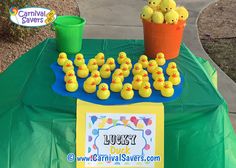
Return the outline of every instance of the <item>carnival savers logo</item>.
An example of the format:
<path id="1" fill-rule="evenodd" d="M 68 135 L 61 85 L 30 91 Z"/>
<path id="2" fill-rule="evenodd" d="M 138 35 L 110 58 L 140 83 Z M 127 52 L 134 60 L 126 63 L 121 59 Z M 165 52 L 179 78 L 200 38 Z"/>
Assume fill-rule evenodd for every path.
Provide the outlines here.
<path id="1" fill-rule="evenodd" d="M 11 21 L 21 26 L 30 27 L 35 27 L 44 26 L 48 24 L 53 22 L 56 18 L 56 12 L 53 10 L 48 9 L 44 8 L 36 7 L 23 8 L 19 9 L 15 7 L 11 7 L 9 11 Z"/>

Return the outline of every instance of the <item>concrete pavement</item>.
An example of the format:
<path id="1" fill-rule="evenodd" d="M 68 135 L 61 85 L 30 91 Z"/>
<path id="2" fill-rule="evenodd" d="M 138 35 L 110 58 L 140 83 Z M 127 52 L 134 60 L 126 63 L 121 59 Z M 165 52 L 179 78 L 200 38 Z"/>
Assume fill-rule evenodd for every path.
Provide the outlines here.
<path id="1" fill-rule="evenodd" d="M 84 37 L 87 38 L 97 38 L 120 39 L 143 39 L 143 33 L 142 24 L 139 18 L 139 14 L 142 7 L 146 4 L 146 0 L 121 0 L 117 1 L 113 0 L 79 0 L 79 4 L 80 8 L 81 16 L 85 17 L 87 21 Z M 184 40 L 183 40 L 195 55 L 202 57 L 210 61 L 216 68 L 218 72 L 218 86 L 219 90 L 228 103 L 229 107 L 229 111 L 236 113 L 236 84 L 217 66 L 205 52 L 200 42 L 196 23 L 200 12 L 210 3 L 215 1 L 212 0 L 176 0 L 178 5 L 183 5 L 189 9 L 190 13 L 190 17 L 188 20 L 188 24 L 185 31 Z"/>

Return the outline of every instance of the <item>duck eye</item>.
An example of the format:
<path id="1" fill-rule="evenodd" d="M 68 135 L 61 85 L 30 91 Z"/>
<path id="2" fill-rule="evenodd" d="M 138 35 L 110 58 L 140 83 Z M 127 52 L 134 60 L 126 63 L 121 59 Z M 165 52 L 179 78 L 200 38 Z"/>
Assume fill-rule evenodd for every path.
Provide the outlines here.
<path id="1" fill-rule="evenodd" d="M 141 15 L 144 17 L 145 17 L 145 14 Z"/>
<path id="2" fill-rule="evenodd" d="M 171 7 L 170 10 L 172 9 Z"/>
<path id="3" fill-rule="evenodd" d="M 183 16 L 180 17 L 183 18 Z"/>
<path id="4" fill-rule="evenodd" d="M 165 9 L 168 10 L 168 8 Z"/>
<path id="5" fill-rule="evenodd" d="M 174 22 L 174 20 L 171 21 Z"/>
<path id="6" fill-rule="evenodd" d="M 151 4 L 151 2 L 148 3 Z"/>
<path id="7" fill-rule="evenodd" d="M 155 2 L 152 3 L 155 4 Z"/>

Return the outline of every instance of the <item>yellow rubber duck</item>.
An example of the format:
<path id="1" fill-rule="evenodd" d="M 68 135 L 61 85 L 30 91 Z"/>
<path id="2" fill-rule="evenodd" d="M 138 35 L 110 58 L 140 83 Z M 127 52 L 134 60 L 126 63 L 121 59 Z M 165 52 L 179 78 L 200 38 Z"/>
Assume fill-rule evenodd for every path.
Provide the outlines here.
<path id="1" fill-rule="evenodd" d="M 174 85 L 179 85 L 181 81 L 181 79 L 179 75 L 179 73 L 173 72 L 169 78 L 168 80 Z"/>
<path id="2" fill-rule="evenodd" d="M 63 69 L 63 70 L 65 73 L 70 70 L 74 70 L 73 62 L 71 60 L 67 60 L 64 62 Z"/>
<path id="3" fill-rule="evenodd" d="M 78 87 L 79 87 L 78 82 L 73 80 L 68 80 L 66 83 L 66 90 L 69 92 L 73 92 L 77 91 Z"/>
<path id="4" fill-rule="evenodd" d="M 168 65 L 167 70 L 166 68 L 166 73 L 170 76 L 172 72 L 174 72 L 178 71 L 177 66 L 175 62 L 170 62 Z"/>
<path id="5" fill-rule="evenodd" d="M 169 97 L 173 96 L 174 92 L 173 84 L 169 81 L 165 81 L 167 82 L 164 82 L 164 85 L 161 90 L 161 95 L 165 97 Z"/>
<path id="6" fill-rule="evenodd" d="M 110 92 L 107 84 L 105 83 L 101 83 L 99 86 L 99 88 L 97 92 L 97 97 L 102 100 L 105 100 L 109 98 L 110 96 Z"/>
<path id="7" fill-rule="evenodd" d="M 69 81 L 69 80 L 77 82 L 77 79 L 75 75 L 73 76 L 65 77 L 67 76 L 63 77 L 67 79 L 66 80 L 65 82 Z"/>
<path id="8" fill-rule="evenodd" d="M 122 82 L 124 81 L 124 77 L 123 72 L 121 69 L 116 69 L 113 74 L 112 77 L 112 78 L 116 77 L 116 76 L 120 78 Z"/>
<path id="9" fill-rule="evenodd" d="M 93 70 L 98 70 L 98 67 L 96 59 L 92 58 L 93 59 L 90 59 L 87 66 L 90 72 L 95 71 Z"/>
<path id="10" fill-rule="evenodd" d="M 128 77 L 130 75 L 130 71 L 128 65 L 124 63 L 122 63 L 120 67 L 120 68 L 123 72 L 124 77 Z"/>
<path id="11" fill-rule="evenodd" d="M 83 64 L 85 63 L 84 57 L 83 54 L 79 53 L 77 54 L 76 55 L 74 60 L 74 64 L 78 67 Z"/>
<path id="12" fill-rule="evenodd" d="M 171 10 L 165 14 L 165 20 L 167 24 L 177 24 L 178 23 L 179 15 L 175 10 Z"/>
<path id="13" fill-rule="evenodd" d="M 163 66 L 166 62 L 165 56 L 164 53 L 160 52 L 156 54 L 155 62 L 156 61 L 158 65 L 159 66 Z"/>
<path id="14" fill-rule="evenodd" d="M 163 13 L 159 11 L 155 11 L 152 16 L 152 22 L 158 24 L 163 24 L 164 22 L 164 17 Z"/>
<path id="15" fill-rule="evenodd" d="M 88 69 L 86 64 L 83 64 L 79 66 L 77 72 L 78 77 L 81 78 L 86 78 L 89 74 L 89 69 Z"/>
<path id="16" fill-rule="evenodd" d="M 67 58 L 67 54 L 63 52 L 61 52 L 58 57 L 57 61 L 58 65 L 63 66 L 66 60 L 69 60 Z"/>
<path id="17" fill-rule="evenodd" d="M 156 79 L 153 83 L 153 87 L 157 90 L 161 90 L 164 85 L 165 80 L 164 77 L 160 77 L 156 78 Z"/>
<path id="18" fill-rule="evenodd" d="M 175 10 L 176 8 L 176 2 L 173 0 L 162 0 L 161 5 L 160 3 L 160 8 L 163 13 L 165 13 L 171 10 Z"/>
<path id="19" fill-rule="evenodd" d="M 124 63 L 128 65 L 129 70 L 133 69 L 132 68 L 132 62 L 130 58 L 126 58 L 124 61 Z"/>
<path id="20" fill-rule="evenodd" d="M 107 64 L 103 64 L 103 65 L 100 70 L 100 76 L 105 79 L 110 78 L 111 74 L 111 70 L 109 65 Z"/>
<path id="21" fill-rule="evenodd" d="M 91 77 L 93 77 L 95 80 L 96 85 L 99 85 L 101 83 L 101 79 L 100 72 L 98 70 L 94 70 L 93 72 L 92 70 Z"/>
<path id="22" fill-rule="evenodd" d="M 148 64 L 148 57 L 145 55 L 141 55 L 139 59 L 138 63 L 142 64 L 143 69 L 144 68 L 147 68 Z"/>
<path id="23" fill-rule="evenodd" d="M 132 85 L 128 83 L 125 83 L 124 86 L 121 91 L 121 97 L 126 100 L 129 100 L 133 98 L 134 94 L 134 92 L 132 88 Z"/>
<path id="24" fill-rule="evenodd" d="M 179 77 L 180 75 L 180 74 L 177 68 L 171 70 L 167 70 L 170 71 L 170 75 L 168 76 L 170 76 L 174 73 L 178 75 Z"/>
<path id="25" fill-rule="evenodd" d="M 158 67 L 153 71 L 152 76 L 153 80 L 156 80 L 156 78 L 161 77 L 165 78 L 164 77 L 163 70 L 161 67 Z"/>
<path id="26" fill-rule="evenodd" d="M 147 5 L 145 6 L 144 6 L 140 15 L 142 19 L 149 21 L 151 21 L 151 16 L 152 18 L 153 12 L 154 12 L 152 8 Z"/>
<path id="27" fill-rule="evenodd" d="M 120 92 L 122 89 L 123 85 L 121 79 L 119 77 L 115 76 L 112 80 L 111 85 L 110 83 L 110 87 L 111 91 L 116 92 Z"/>
<path id="28" fill-rule="evenodd" d="M 110 67 L 108 64 L 104 64 L 104 66 L 103 64 L 100 70 L 100 76 L 105 79 L 109 78 L 111 76 L 111 72 Z"/>
<path id="29" fill-rule="evenodd" d="M 149 82 L 143 82 L 143 84 L 142 84 L 140 89 L 139 90 L 139 95 L 144 98 L 146 98 L 150 97 L 152 93 L 151 86 Z"/>
<path id="30" fill-rule="evenodd" d="M 143 70 L 142 64 L 140 63 L 136 63 L 134 66 L 134 68 L 132 70 L 133 75 L 137 75 L 138 74 Z"/>
<path id="31" fill-rule="evenodd" d="M 111 57 L 106 60 L 106 65 L 107 63 L 110 67 L 110 70 L 113 71 L 116 67 L 115 61 L 114 58 Z"/>
<path id="32" fill-rule="evenodd" d="M 127 54 L 124 52 L 120 52 L 117 59 L 118 64 L 122 64 L 127 57 Z"/>
<path id="33" fill-rule="evenodd" d="M 142 76 L 142 79 L 144 82 L 148 82 L 149 80 L 148 72 L 145 70 L 143 70 L 138 74 Z"/>
<path id="34" fill-rule="evenodd" d="M 67 71 L 64 77 L 64 81 L 67 82 L 69 79 L 70 78 L 72 77 L 72 79 L 74 75 L 75 77 L 75 73 L 74 70 L 70 70 L 68 71 Z"/>
<path id="35" fill-rule="evenodd" d="M 148 6 L 152 8 L 154 11 L 159 10 L 161 0 L 148 0 Z"/>
<path id="36" fill-rule="evenodd" d="M 105 62 L 105 57 L 104 53 L 100 52 L 95 56 L 95 58 L 97 62 L 98 66 L 102 66 Z"/>
<path id="37" fill-rule="evenodd" d="M 176 11 L 179 15 L 179 20 L 180 20 L 184 21 L 188 19 L 189 15 L 189 13 L 187 9 L 185 7 L 181 6 L 179 7 L 178 7 L 175 9 Z"/>
<path id="38" fill-rule="evenodd" d="M 86 93 L 94 93 L 96 90 L 96 83 L 94 78 L 93 77 L 89 77 L 84 81 L 83 88 Z"/>
<path id="39" fill-rule="evenodd" d="M 139 90 L 140 89 L 143 82 L 142 77 L 142 76 L 138 74 L 133 77 L 132 86 L 134 90 Z"/>
<path id="40" fill-rule="evenodd" d="M 154 60 L 150 60 L 148 65 L 147 70 L 149 73 L 152 73 L 158 66 L 156 61 Z"/>

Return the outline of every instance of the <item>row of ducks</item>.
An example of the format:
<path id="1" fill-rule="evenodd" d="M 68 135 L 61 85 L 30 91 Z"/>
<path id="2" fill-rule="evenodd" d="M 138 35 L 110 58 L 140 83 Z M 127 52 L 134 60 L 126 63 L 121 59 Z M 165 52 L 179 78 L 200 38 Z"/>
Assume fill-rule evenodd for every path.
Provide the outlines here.
<path id="1" fill-rule="evenodd" d="M 85 64 L 85 60 L 83 54 L 80 53 L 75 56 L 74 63 L 74 65 L 78 67 L 80 71 L 81 70 L 85 70 L 85 73 L 81 72 L 79 72 L 83 74 L 79 74 L 77 75 L 81 78 L 86 78 L 90 72 L 95 71 L 93 70 L 98 70 L 99 66 L 101 66 L 100 72 L 104 72 L 100 75 L 104 78 L 108 78 L 110 77 L 109 72 L 115 70 L 116 66 L 114 58 L 110 57 L 106 61 L 105 63 L 105 57 L 103 53 L 98 53 L 95 57 L 95 58 L 90 59 L 87 65 Z M 139 62 L 135 64 L 133 69 L 132 72 L 134 75 L 139 73 L 140 72 L 142 68 L 147 68 L 148 72 L 151 73 L 158 66 L 163 66 L 166 62 L 165 58 L 163 53 L 158 53 L 155 60 L 152 60 L 148 61 L 148 57 L 145 55 L 141 55 L 138 61 Z M 128 58 L 126 53 L 124 52 L 120 52 L 117 59 L 118 64 L 120 64 L 120 69 L 126 72 L 124 74 L 125 77 L 129 76 L 128 71 L 129 70 L 130 71 L 131 70 L 133 66 L 130 58 Z M 63 71 L 66 72 L 66 71 L 74 68 L 73 63 L 72 61 L 68 59 L 66 53 L 60 53 L 58 58 L 57 61 L 58 65 L 63 66 Z"/>
<path id="2" fill-rule="evenodd" d="M 156 90 L 160 90 L 162 95 L 165 97 L 171 97 L 174 93 L 173 85 L 178 85 L 181 81 L 181 79 L 175 62 L 169 63 L 166 71 L 169 76 L 169 81 L 165 81 L 163 69 L 157 65 L 164 65 L 166 61 L 163 53 L 158 53 L 155 60 L 148 61 L 148 57 L 144 55 L 140 56 L 138 63 L 135 64 L 133 70 L 131 60 L 127 56 L 125 52 L 120 52 L 117 61 L 120 65 L 120 69 L 115 69 L 116 64 L 114 59 L 107 59 L 105 64 L 104 54 L 99 53 L 94 57 L 96 58 L 90 59 L 87 67 L 82 54 L 77 54 L 74 63 L 78 68 L 77 74 L 79 78 L 86 78 L 91 71 L 91 76 L 84 81 L 83 87 L 84 91 L 88 93 L 93 93 L 97 90 L 96 86 L 99 85 L 97 93 L 98 98 L 103 99 L 110 97 L 110 92 L 107 85 L 103 83 L 101 85 L 102 78 L 109 78 L 111 75 L 111 70 L 115 70 L 112 76 L 112 81 L 110 85 L 111 91 L 116 92 L 121 92 L 121 97 L 127 100 L 133 98 L 133 90 L 138 90 L 141 97 L 150 97 L 152 93 L 149 81 L 148 72 L 152 73 L 152 77 L 154 81 L 153 86 Z M 58 64 L 60 65 L 60 60 L 65 57 L 66 59 L 63 65 L 63 70 L 65 73 L 64 79 L 66 83 L 66 90 L 70 92 L 75 92 L 79 86 L 76 77 L 72 61 L 68 60 L 65 53 L 59 53 Z M 131 84 L 127 83 L 123 85 L 124 78 L 129 76 L 131 69 L 134 76 Z M 99 72 L 98 70 L 98 66 L 102 66 Z M 81 61 L 83 63 L 78 64 L 77 60 Z M 147 71 L 143 69 L 147 67 Z M 104 94 L 109 95 L 103 97 Z M 93 62 L 91 65 L 91 60 Z M 101 59 L 100 61 L 97 59 Z"/>
<path id="3" fill-rule="evenodd" d="M 159 24 L 163 24 L 164 22 L 168 24 L 176 24 L 179 20 L 181 21 L 185 21 L 189 17 L 189 13 L 187 9 L 186 8 L 182 6 L 178 7 L 176 7 L 176 2 L 173 0 L 149 0 L 147 5 L 144 6 L 141 13 L 141 18 L 154 23 Z"/>

